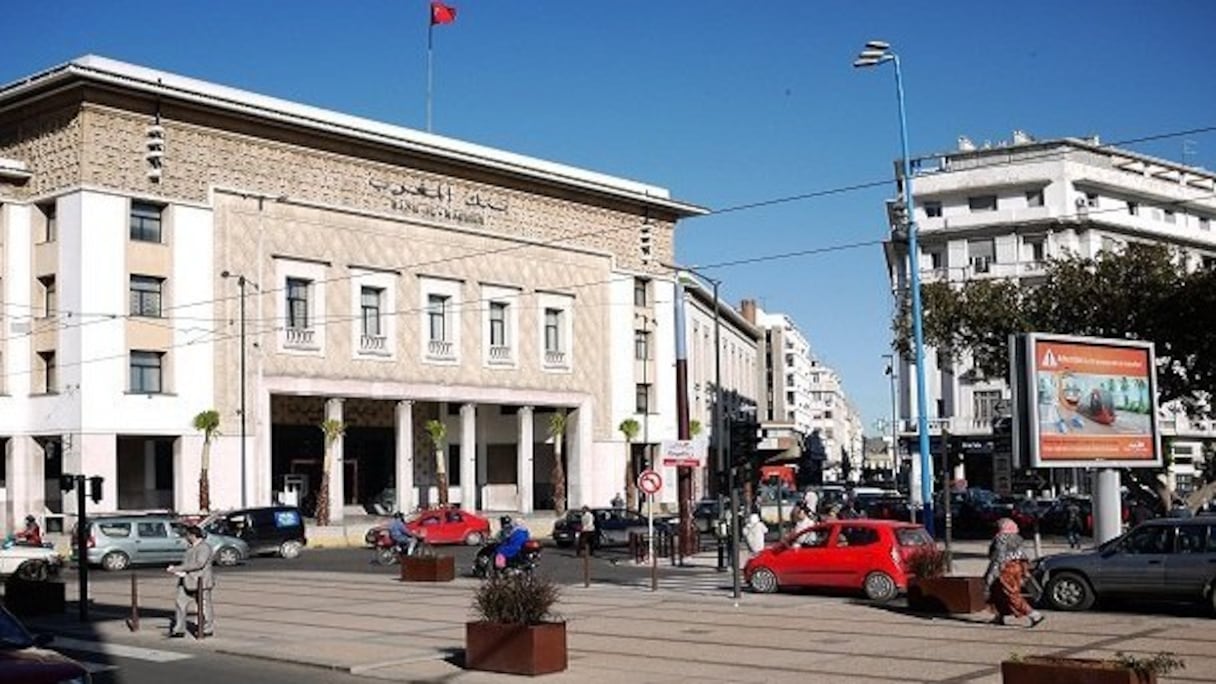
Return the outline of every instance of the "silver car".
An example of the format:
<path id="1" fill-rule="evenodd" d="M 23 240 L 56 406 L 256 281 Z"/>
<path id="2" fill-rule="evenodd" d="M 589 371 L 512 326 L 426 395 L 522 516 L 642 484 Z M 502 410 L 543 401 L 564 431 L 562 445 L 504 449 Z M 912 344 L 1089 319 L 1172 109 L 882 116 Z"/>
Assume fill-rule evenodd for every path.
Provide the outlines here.
<path id="1" fill-rule="evenodd" d="M 90 521 L 88 543 L 88 562 L 109 571 L 121 571 L 133 565 L 165 565 L 181 562 L 188 544 L 184 537 L 185 525 L 166 515 L 104 516 Z M 249 547 L 243 540 L 231 536 L 209 533 L 204 540 L 213 550 L 215 564 L 223 566 L 236 565 L 249 557 Z"/>
<path id="2" fill-rule="evenodd" d="M 1124 535 L 1103 544 L 1093 551 L 1061 554 L 1042 558 L 1035 566 L 1036 577 L 1044 588 L 1043 601 L 1050 607 L 1060 610 L 1087 610 L 1098 598 L 1113 597 L 1160 601 L 1204 602 L 1216 606 L 1216 517 L 1201 516 L 1193 518 L 1167 518 L 1147 521 Z"/>

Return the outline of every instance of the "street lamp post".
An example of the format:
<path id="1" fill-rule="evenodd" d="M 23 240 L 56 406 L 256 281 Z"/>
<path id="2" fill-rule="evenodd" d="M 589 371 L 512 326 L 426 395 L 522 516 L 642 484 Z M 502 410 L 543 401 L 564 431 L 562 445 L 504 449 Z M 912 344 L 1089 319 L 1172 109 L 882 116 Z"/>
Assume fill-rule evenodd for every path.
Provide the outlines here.
<path id="1" fill-rule="evenodd" d="M 241 474 L 241 508 L 247 507 L 247 457 L 246 434 L 246 284 L 254 284 L 247 280 L 245 276 L 224 270 L 220 275 L 226 279 L 236 277 L 239 291 L 239 344 L 240 348 L 239 361 L 239 397 Z"/>
<path id="2" fill-rule="evenodd" d="M 901 67 L 898 55 L 891 50 L 888 42 L 874 40 L 866 43 L 865 48 L 852 65 L 856 68 L 868 68 L 890 61 L 894 66 L 899 118 L 903 173 L 902 191 L 907 223 L 909 262 L 917 393 L 917 423 L 920 465 L 921 469 L 921 495 L 923 507 L 923 523 L 928 533 L 933 534 L 933 488 L 927 414 L 927 397 L 924 358 L 923 331 L 923 316 L 920 289 L 919 263 L 917 232 L 913 203 L 912 178 Z"/>

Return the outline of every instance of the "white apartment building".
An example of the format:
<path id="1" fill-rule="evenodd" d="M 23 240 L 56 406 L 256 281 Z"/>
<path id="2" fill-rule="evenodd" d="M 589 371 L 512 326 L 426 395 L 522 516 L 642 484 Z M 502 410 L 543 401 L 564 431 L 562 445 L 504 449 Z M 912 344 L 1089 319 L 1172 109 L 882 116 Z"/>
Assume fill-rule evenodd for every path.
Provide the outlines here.
<path id="1" fill-rule="evenodd" d="M 1037 141 L 1017 130 L 1011 142 L 980 148 L 960 137 L 958 150 L 914 159 L 914 215 L 919 229 L 921 282 L 1006 278 L 1033 279 L 1040 276 L 1046 258 L 1071 254 L 1087 257 L 1133 242 L 1161 242 L 1184 249 L 1192 268 L 1216 256 L 1216 173 L 1125 150 L 1102 146 L 1099 140 L 1068 138 Z M 991 420 L 1010 393 L 1005 383 L 980 379 L 966 359 L 941 364 L 935 349 L 926 346 L 925 360 L 931 430 L 944 426 L 957 435 L 992 433 Z M 904 445 L 915 431 L 916 395 L 914 367 L 905 359 L 898 371 L 898 404 Z M 894 239 L 886 243 L 886 257 L 893 289 L 906 291 L 908 267 L 905 241 Z M 1163 433 L 1193 440 L 1216 436 L 1208 424 L 1194 424 L 1171 414 L 1162 420 Z M 1198 450 L 1197 442 L 1175 441 L 1177 452 L 1185 459 Z"/>
<path id="2" fill-rule="evenodd" d="M 323 420 L 345 424 L 328 474 L 335 518 L 387 495 L 402 510 L 436 501 L 437 456 L 425 429 L 432 420 L 447 427 L 441 452 L 454 501 L 469 509 L 528 512 L 553 506 L 553 464 L 561 443 L 569 506 L 606 504 L 623 485 L 626 450 L 617 423 L 637 412 L 637 386 L 645 383 L 653 440 L 674 434 L 674 346 L 672 262 L 676 221 L 705 211 L 672 198 L 666 189 L 90 55 L 0 88 L 0 527 L 9 529 L 27 513 L 52 517 L 75 512 L 56 486 L 61 472 L 105 477 L 99 511 L 152 509 L 197 510 L 202 436 L 191 427 L 194 415 L 213 408 L 221 417 L 220 436 L 212 443 L 210 479 L 213 509 L 314 496 L 324 469 Z M 637 330 L 649 331 L 650 362 L 636 363 Z M 568 417 L 565 432 L 553 436 L 550 422 L 560 413 Z"/>

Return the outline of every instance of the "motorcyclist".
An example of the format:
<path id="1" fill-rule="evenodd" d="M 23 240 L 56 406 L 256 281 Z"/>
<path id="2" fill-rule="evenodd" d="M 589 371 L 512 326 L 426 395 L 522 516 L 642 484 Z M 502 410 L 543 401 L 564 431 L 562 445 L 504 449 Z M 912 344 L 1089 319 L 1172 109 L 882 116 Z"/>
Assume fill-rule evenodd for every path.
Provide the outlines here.
<path id="1" fill-rule="evenodd" d="M 510 516 L 501 516 L 500 521 L 499 543 L 497 553 L 503 560 L 498 565 L 503 566 L 518 555 L 529 538 L 529 531 L 521 524 L 516 524 Z"/>
<path id="2" fill-rule="evenodd" d="M 412 555 L 418 541 L 417 537 L 409 532 L 405 522 L 405 517 L 403 513 L 399 511 L 394 513 L 387 531 L 391 540 L 398 549 L 400 553 L 407 556 Z"/>
<path id="3" fill-rule="evenodd" d="M 23 545 L 36 546 L 42 546 L 42 537 L 40 528 L 33 515 L 27 515 L 25 519 L 25 528 L 14 535 L 16 543 Z"/>

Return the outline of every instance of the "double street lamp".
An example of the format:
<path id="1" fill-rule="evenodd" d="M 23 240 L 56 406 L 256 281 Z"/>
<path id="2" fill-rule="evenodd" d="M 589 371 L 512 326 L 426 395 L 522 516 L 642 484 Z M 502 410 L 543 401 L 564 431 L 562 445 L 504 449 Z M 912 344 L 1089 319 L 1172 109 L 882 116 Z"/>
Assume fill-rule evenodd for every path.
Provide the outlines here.
<path id="1" fill-rule="evenodd" d="M 904 215 L 906 216 L 913 326 L 915 366 L 917 393 L 917 426 L 919 446 L 920 479 L 924 526 L 932 535 L 934 523 L 931 466 L 927 413 L 927 393 L 924 360 L 923 327 L 923 315 L 921 302 L 917 229 L 913 204 L 913 183 L 909 151 L 902 74 L 898 55 L 890 49 L 890 44 L 883 41 L 873 40 L 866 43 L 865 48 L 853 63 L 854 68 L 868 68 L 891 62 L 894 66 L 899 118 L 903 173 L 902 188 Z"/>

